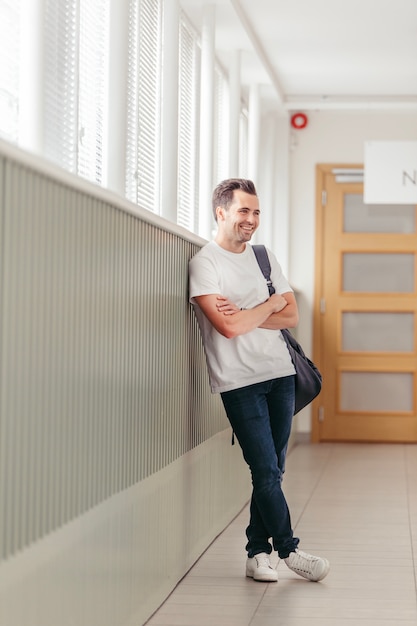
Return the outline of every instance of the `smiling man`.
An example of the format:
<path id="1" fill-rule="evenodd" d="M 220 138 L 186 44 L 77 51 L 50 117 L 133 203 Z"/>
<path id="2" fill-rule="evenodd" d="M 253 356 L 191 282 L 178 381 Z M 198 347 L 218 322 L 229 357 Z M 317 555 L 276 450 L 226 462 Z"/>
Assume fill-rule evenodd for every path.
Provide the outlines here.
<path id="1" fill-rule="evenodd" d="M 229 179 L 220 183 L 213 192 L 213 210 L 218 229 L 215 240 L 204 246 L 190 261 L 190 296 L 200 327 L 206 354 L 212 393 L 220 393 L 227 415 L 251 472 L 253 489 L 247 535 L 247 552 L 246 575 L 258 581 L 277 582 L 277 571 L 270 565 L 269 556 L 274 548 L 290 568 L 302 577 L 315 581 L 323 579 L 329 571 L 329 562 L 325 559 L 298 550 L 299 539 L 294 537 L 287 503 L 281 486 L 294 408 L 295 370 L 280 329 L 297 326 L 298 312 L 294 295 L 274 255 L 268 250 L 275 293 L 270 297 L 268 287 L 249 242 L 259 225 L 260 215 L 259 201 L 253 181 L 243 179 Z"/>

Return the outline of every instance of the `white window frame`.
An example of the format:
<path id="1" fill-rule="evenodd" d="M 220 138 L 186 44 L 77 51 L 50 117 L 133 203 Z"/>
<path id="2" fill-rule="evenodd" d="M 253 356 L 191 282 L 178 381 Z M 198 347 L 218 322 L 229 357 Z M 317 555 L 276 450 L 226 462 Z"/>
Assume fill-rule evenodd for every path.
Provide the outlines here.
<path id="1" fill-rule="evenodd" d="M 214 147 L 213 156 L 214 160 L 213 167 L 213 188 L 228 176 L 229 150 L 229 86 L 226 73 L 218 62 L 214 69 L 214 85 L 215 89 L 214 100 Z"/>
<path id="2" fill-rule="evenodd" d="M 249 131 L 249 118 L 248 111 L 246 106 L 242 105 L 239 121 L 239 177 L 246 178 L 248 177 L 248 153 Z"/>

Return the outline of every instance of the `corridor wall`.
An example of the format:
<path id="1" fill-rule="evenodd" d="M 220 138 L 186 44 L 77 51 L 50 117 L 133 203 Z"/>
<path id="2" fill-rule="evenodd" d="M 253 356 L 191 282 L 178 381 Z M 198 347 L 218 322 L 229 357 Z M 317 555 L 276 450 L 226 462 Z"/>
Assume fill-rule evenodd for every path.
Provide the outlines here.
<path id="1" fill-rule="evenodd" d="M 250 496 L 250 480 L 238 446 L 230 446 L 231 433 L 218 396 L 210 394 L 204 354 L 196 321 L 187 298 L 187 262 L 205 241 L 175 225 L 57 167 L 6 144 L 0 145 L 0 516 L 0 626 L 66 626 L 126 626 L 143 624 L 207 547 L 242 508 Z"/>

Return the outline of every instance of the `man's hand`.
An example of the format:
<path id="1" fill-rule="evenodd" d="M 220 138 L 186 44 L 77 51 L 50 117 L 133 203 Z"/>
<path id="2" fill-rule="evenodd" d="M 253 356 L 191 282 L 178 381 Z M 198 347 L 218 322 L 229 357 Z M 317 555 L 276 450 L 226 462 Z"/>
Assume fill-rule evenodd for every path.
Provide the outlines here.
<path id="1" fill-rule="evenodd" d="M 283 297 L 283 295 L 277 293 L 273 293 L 269 298 L 270 302 L 273 302 L 274 306 L 274 313 L 277 313 L 281 311 L 288 305 L 288 301 Z"/>
<path id="2" fill-rule="evenodd" d="M 223 296 L 217 296 L 217 300 L 216 304 L 217 310 L 225 315 L 232 315 L 242 310 L 230 300 Z"/>
<path id="3" fill-rule="evenodd" d="M 258 327 L 273 330 L 287 328 L 292 328 L 296 326 L 298 322 L 298 310 L 295 298 L 293 292 L 288 292 L 281 295 L 277 294 L 273 294 L 270 299 L 271 302 L 278 295 L 278 299 L 274 301 L 277 307 L 273 313 L 262 323 Z"/>

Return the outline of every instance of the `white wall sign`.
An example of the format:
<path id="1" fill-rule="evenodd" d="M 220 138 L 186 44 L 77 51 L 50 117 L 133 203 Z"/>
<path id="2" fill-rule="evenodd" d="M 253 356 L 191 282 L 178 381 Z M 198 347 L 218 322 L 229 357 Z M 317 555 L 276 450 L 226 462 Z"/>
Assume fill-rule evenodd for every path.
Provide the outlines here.
<path id="1" fill-rule="evenodd" d="M 372 204 L 417 204 L 417 141 L 366 141 L 365 146 L 364 171 L 364 202 Z"/>

